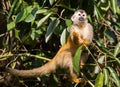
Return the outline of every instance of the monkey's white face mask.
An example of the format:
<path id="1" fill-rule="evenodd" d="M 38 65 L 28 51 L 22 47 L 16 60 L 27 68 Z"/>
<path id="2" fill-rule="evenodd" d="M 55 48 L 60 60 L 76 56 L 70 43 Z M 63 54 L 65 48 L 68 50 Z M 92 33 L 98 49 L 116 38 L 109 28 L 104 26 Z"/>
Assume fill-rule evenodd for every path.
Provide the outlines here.
<path id="1" fill-rule="evenodd" d="M 72 20 L 74 24 L 84 23 L 87 22 L 87 16 L 85 11 L 83 10 L 79 10 L 75 12 L 71 18 L 71 20 Z"/>

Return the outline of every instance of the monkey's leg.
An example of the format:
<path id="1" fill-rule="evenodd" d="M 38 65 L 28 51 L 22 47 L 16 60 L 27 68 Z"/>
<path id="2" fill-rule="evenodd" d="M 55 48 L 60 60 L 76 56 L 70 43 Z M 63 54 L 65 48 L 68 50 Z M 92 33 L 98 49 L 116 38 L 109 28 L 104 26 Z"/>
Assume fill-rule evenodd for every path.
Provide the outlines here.
<path id="1" fill-rule="evenodd" d="M 70 67 L 69 68 L 70 74 L 72 82 L 79 83 L 84 83 L 85 81 L 85 79 L 83 78 L 78 78 L 76 74 L 73 70 L 73 66 L 72 66 Z"/>
<path id="2" fill-rule="evenodd" d="M 79 83 L 80 81 L 76 74 L 74 72 L 72 67 L 69 67 L 70 74 L 72 82 Z"/>
<path id="3" fill-rule="evenodd" d="M 80 68 L 84 68 L 83 67 L 85 64 L 88 58 L 88 53 L 82 53 L 80 60 Z"/>

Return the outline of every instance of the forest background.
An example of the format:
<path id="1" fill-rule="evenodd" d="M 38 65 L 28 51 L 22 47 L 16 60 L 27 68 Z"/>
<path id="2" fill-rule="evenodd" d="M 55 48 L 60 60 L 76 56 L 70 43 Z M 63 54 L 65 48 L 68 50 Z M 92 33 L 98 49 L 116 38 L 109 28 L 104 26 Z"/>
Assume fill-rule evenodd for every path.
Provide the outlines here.
<path id="1" fill-rule="evenodd" d="M 31 69 L 42 65 L 49 61 L 57 52 L 62 45 L 65 44 L 67 35 L 69 31 L 69 27 L 72 23 L 70 19 L 71 15 L 78 9 L 84 9 L 88 15 L 88 19 L 89 23 L 93 25 L 94 31 L 94 38 L 92 44 L 87 49 L 90 55 L 88 60 L 83 69 L 81 69 L 81 77 L 85 78 L 88 81 L 84 84 L 73 84 L 68 80 L 66 70 L 57 69 L 55 73 L 36 78 L 31 78 L 27 79 L 13 76 L 5 72 L 0 72 L 0 85 L 4 87 L 22 87 L 20 86 L 27 87 L 83 87 L 119 87 L 120 85 L 120 0 L 0 0 L 0 66 L 8 66 L 13 68 L 24 69 Z"/>

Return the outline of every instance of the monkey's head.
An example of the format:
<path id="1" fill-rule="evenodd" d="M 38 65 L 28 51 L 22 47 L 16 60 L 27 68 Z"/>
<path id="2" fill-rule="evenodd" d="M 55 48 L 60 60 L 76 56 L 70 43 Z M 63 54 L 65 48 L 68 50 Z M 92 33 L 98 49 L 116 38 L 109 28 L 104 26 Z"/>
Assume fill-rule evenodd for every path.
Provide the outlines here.
<path id="1" fill-rule="evenodd" d="M 72 20 L 74 24 L 86 23 L 87 21 L 87 15 L 85 11 L 80 9 L 81 10 L 76 11 L 71 18 L 71 20 Z"/>

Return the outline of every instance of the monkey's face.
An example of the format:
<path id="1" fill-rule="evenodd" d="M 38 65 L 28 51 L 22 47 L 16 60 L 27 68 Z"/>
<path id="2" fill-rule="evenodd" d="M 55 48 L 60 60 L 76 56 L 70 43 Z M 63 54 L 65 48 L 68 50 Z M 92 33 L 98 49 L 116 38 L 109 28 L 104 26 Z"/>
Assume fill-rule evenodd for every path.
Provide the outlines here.
<path id="1" fill-rule="evenodd" d="M 75 25 L 76 24 L 85 23 L 87 20 L 87 15 L 85 11 L 83 10 L 79 10 L 75 12 L 71 18 L 71 19 Z"/>

